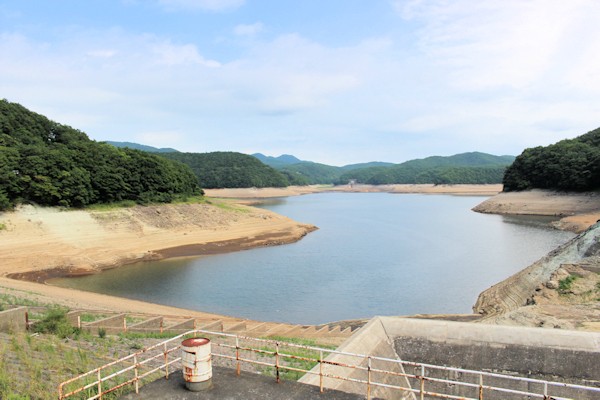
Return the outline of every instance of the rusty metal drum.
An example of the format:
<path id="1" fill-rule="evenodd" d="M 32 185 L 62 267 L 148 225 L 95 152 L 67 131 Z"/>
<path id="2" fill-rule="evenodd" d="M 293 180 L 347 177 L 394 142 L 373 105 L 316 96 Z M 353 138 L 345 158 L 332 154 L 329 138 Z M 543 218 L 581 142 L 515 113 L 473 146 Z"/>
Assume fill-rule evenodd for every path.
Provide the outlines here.
<path id="1" fill-rule="evenodd" d="M 185 381 L 186 388 L 191 391 L 201 391 L 210 388 L 212 384 L 212 365 L 211 361 L 212 357 L 210 340 L 207 338 L 190 338 L 182 341 L 181 354 L 183 377 Z"/>

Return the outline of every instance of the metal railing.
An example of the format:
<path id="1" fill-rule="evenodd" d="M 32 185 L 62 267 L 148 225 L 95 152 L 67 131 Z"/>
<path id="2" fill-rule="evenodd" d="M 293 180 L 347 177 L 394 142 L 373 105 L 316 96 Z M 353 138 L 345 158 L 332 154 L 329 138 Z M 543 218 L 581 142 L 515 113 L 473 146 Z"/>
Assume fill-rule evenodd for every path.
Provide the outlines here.
<path id="1" fill-rule="evenodd" d="M 419 363 L 340 351 L 274 340 L 248 337 L 232 334 L 200 330 L 191 330 L 68 380 L 58 386 L 59 400 L 72 397 L 92 399 L 102 399 L 105 395 L 131 385 L 137 394 L 146 377 L 152 380 L 164 376 L 167 380 L 174 369 L 180 369 L 181 356 L 171 354 L 181 349 L 181 338 L 203 335 L 211 339 L 213 358 L 227 360 L 235 365 L 238 375 L 244 363 L 272 368 L 278 383 L 285 371 L 317 375 L 321 392 L 325 391 L 325 379 L 340 380 L 364 386 L 365 398 L 370 399 L 375 388 L 380 388 L 414 394 L 420 399 L 431 397 L 454 399 L 481 400 L 496 392 L 532 398 L 564 400 L 572 397 L 559 397 L 551 395 L 557 388 L 571 390 L 579 394 L 585 393 L 592 398 L 600 395 L 600 387 L 557 382 L 486 372 Z M 312 363 L 305 368 L 289 362 L 292 360 Z M 457 393 L 461 390 L 472 390 L 476 395 L 470 397 Z M 528 388 L 535 385 L 535 390 L 514 389 L 515 382 Z M 303 350 L 302 354 L 292 351 L 284 352 L 284 348 Z M 487 382 L 504 381 L 507 385 L 491 384 Z M 345 362 L 327 359 L 331 355 Z M 445 375 L 456 375 L 455 379 L 435 375 Z M 416 388 L 411 388 L 410 380 L 414 380 Z M 445 393 L 438 391 L 445 387 L 449 389 Z M 415 373 L 405 373 L 409 369 L 414 369 Z M 347 359 L 356 359 L 356 362 L 346 362 Z M 214 349 L 220 349 L 223 353 L 217 353 Z M 338 370 L 345 372 L 332 373 Z M 381 367 L 386 364 L 390 367 Z"/>

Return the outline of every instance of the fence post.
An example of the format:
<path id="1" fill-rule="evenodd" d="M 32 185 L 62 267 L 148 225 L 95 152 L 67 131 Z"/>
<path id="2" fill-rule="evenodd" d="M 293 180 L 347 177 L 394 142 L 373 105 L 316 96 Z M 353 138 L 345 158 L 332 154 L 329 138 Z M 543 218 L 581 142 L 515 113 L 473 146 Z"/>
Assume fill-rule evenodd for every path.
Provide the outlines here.
<path id="1" fill-rule="evenodd" d="M 483 374 L 480 374 L 479 376 L 480 378 L 480 380 L 479 385 L 480 383 L 479 390 L 479 400 L 483 400 Z"/>
<path id="2" fill-rule="evenodd" d="M 421 366 L 421 370 L 420 385 L 420 399 L 423 400 L 424 400 L 424 392 L 425 374 L 425 368 L 422 364 Z"/>
<path id="3" fill-rule="evenodd" d="M 139 394 L 139 389 L 138 368 L 137 355 L 134 355 L 134 364 L 135 390 L 136 394 Z"/>
<path id="4" fill-rule="evenodd" d="M 323 393 L 323 352 L 321 349 L 319 352 L 319 368 L 320 386 L 320 393 Z"/>
<path id="5" fill-rule="evenodd" d="M 368 361 L 367 370 L 367 400 L 370 400 L 371 392 L 371 356 L 368 356 L 367 361 Z"/>
<path id="6" fill-rule="evenodd" d="M 102 389 L 101 372 L 99 368 L 97 375 L 98 383 L 98 398 L 101 400 L 102 400 Z"/>
<path id="7" fill-rule="evenodd" d="M 240 359 L 239 348 L 240 350 L 239 343 L 239 336 L 236 335 L 236 341 L 235 339 L 236 345 L 236 373 L 239 377 L 241 370 Z"/>
<path id="8" fill-rule="evenodd" d="M 276 345 L 275 357 L 276 361 L 276 380 L 278 384 L 280 381 L 279 361 L 279 343 L 277 340 Z"/>
<path id="9" fill-rule="evenodd" d="M 165 379 L 167 379 L 168 381 L 169 375 L 168 354 L 167 350 L 167 346 L 166 341 L 163 346 L 164 350 L 163 351 L 164 355 L 165 371 Z"/>

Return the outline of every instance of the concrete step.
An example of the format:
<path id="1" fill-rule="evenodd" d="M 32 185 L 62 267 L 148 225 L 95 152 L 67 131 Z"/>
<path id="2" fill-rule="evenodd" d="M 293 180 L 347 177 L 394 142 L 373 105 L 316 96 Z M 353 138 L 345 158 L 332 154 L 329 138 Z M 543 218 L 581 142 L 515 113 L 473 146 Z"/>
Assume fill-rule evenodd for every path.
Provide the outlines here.
<path id="1" fill-rule="evenodd" d="M 222 332 L 223 330 L 223 321 L 221 320 L 208 320 L 210 321 L 205 321 L 200 323 L 197 325 L 197 329 L 199 329 L 216 332 Z"/>
<path id="2" fill-rule="evenodd" d="M 127 331 L 130 332 L 148 333 L 152 332 L 157 333 L 163 333 L 163 317 L 154 317 L 138 323 L 131 325 L 127 327 Z"/>
<path id="3" fill-rule="evenodd" d="M 231 321 L 233 322 L 223 323 L 222 330 L 222 332 L 231 333 L 240 333 L 246 331 L 246 322 L 244 321 L 241 322 L 237 321 Z"/>
<path id="4" fill-rule="evenodd" d="M 108 334 L 114 334 L 121 333 L 126 331 L 126 314 L 116 314 L 118 315 L 111 316 L 101 319 L 92 322 L 82 323 L 82 329 L 90 332 L 97 333 L 102 329 Z"/>
<path id="5" fill-rule="evenodd" d="M 196 325 L 196 320 L 193 318 L 191 318 L 175 324 L 170 326 L 164 327 L 164 331 L 171 332 L 180 332 L 182 333 L 189 330 L 195 329 Z"/>

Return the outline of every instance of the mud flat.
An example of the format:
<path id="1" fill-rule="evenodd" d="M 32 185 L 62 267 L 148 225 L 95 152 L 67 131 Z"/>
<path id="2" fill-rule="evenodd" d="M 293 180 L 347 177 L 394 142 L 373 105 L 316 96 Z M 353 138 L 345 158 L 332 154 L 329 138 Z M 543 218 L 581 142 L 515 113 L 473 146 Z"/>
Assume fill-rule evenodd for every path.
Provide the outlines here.
<path id="1" fill-rule="evenodd" d="M 205 193 L 211 197 L 244 199 L 278 197 L 283 197 L 326 192 L 369 193 L 379 192 L 386 193 L 434 194 L 471 195 L 492 196 L 497 194 L 502 191 L 502 184 L 476 185 L 467 185 L 463 184 L 451 185 L 415 184 L 371 185 L 366 185 L 358 184 L 356 185 L 321 185 L 299 186 L 292 186 L 285 188 L 250 188 L 228 189 L 205 189 Z"/>
<path id="2" fill-rule="evenodd" d="M 502 192 L 490 198 L 473 208 L 475 212 L 512 215 L 541 215 L 563 217 L 555 224 L 558 229 L 570 230 L 579 233 L 596 223 L 600 218 L 600 192 L 569 193 L 546 190 L 531 190 L 519 192 Z"/>
<path id="3" fill-rule="evenodd" d="M 289 243 L 299 240 L 317 227 L 307 224 L 303 224 L 269 211 L 239 205 L 217 204 L 188 204 L 136 207 L 105 211 L 64 211 L 54 208 L 21 206 L 17 211 L 0 213 L 0 223 L 4 227 L 0 232 L 0 293 L 15 291 L 48 302 L 55 302 L 72 307 L 104 309 L 185 315 L 193 315 L 190 311 L 52 286 L 43 284 L 46 279 L 57 276 L 68 276 L 95 273 L 136 261 L 237 251 L 249 248 Z"/>

